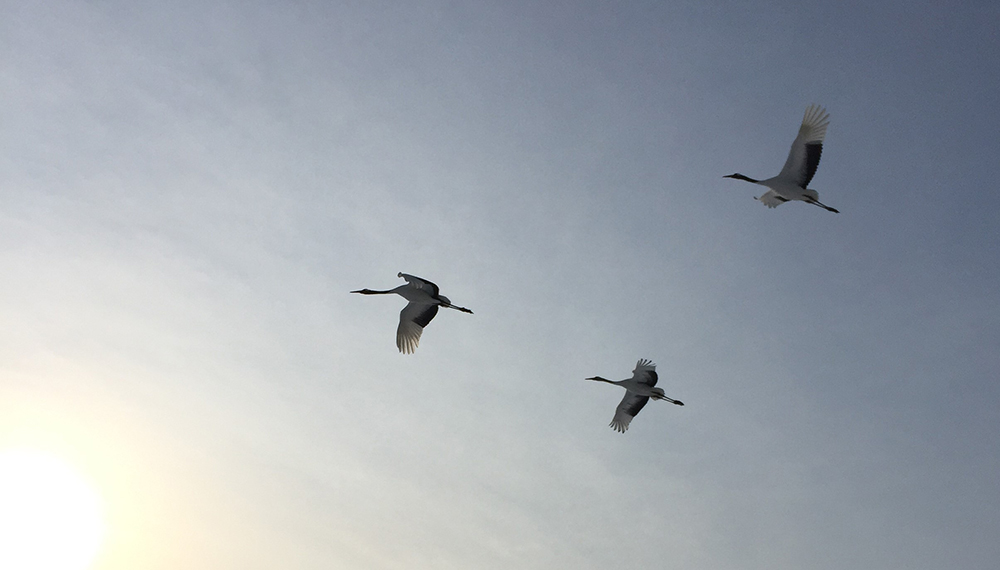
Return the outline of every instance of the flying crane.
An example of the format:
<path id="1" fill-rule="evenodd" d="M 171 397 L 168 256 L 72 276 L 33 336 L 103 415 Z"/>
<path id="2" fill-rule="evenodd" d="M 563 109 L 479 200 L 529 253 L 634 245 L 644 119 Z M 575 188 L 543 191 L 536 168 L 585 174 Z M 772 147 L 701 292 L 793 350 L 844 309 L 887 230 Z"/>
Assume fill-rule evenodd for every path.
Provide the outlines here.
<path id="1" fill-rule="evenodd" d="M 835 213 L 840 211 L 818 202 L 818 191 L 806 188 L 817 170 L 821 155 L 823 142 L 829 122 L 829 115 L 824 108 L 816 105 L 810 105 L 806 111 L 797 136 L 793 142 L 785 165 L 777 176 L 763 180 L 757 180 L 736 172 L 723 177 L 738 179 L 767 187 L 770 189 L 759 197 L 754 197 L 769 208 L 774 208 L 785 202 L 798 200 L 813 204 Z"/>
<path id="2" fill-rule="evenodd" d="M 662 389 L 655 387 L 658 378 L 654 365 L 650 360 L 640 359 L 637 363 L 631 378 L 619 381 L 612 381 L 599 376 L 591 377 L 586 380 L 600 381 L 621 386 L 626 389 L 626 394 L 618 406 L 613 419 L 609 425 L 617 431 L 624 433 L 628 428 L 631 421 L 643 408 L 650 399 L 666 401 L 683 407 L 683 402 L 666 397 Z"/>
<path id="3" fill-rule="evenodd" d="M 398 348 L 401 353 L 412 354 L 418 346 L 423 330 L 437 314 L 439 306 L 453 309 L 463 312 L 472 314 L 472 311 L 466 308 L 453 305 L 447 297 L 440 295 L 438 286 L 430 281 L 411 275 L 399 272 L 398 277 L 405 279 L 407 283 L 390 290 L 384 291 L 365 289 L 350 292 L 367 295 L 398 294 L 410 302 L 401 310 L 399 324 L 397 329 L 396 342 Z"/>

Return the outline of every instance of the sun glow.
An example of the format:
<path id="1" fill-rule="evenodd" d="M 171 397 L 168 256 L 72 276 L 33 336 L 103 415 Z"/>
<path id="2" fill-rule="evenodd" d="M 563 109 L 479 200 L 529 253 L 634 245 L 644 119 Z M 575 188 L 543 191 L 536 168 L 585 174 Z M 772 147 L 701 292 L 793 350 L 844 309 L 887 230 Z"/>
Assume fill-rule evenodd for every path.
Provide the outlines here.
<path id="1" fill-rule="evenodd" d="M 9 449 L 0 451 L 0 568 L 7 570 L 85 570 L 91 563 L 100 545 L 105 529 L 100 497 L 71 466 L 44 452 L 28 449 Z"/>

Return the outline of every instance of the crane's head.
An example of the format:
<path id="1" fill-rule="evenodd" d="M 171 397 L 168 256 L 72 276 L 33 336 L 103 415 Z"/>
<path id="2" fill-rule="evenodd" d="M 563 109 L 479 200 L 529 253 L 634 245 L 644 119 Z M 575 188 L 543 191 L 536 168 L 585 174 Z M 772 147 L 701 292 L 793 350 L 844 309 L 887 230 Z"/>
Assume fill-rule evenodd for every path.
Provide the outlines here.
<path id="1" fill-rule="evenodd" d="M 611 381 L 602 377 L 598 376 L 587 378 L 584 380 L 599 381 L 611 383 Z"/>

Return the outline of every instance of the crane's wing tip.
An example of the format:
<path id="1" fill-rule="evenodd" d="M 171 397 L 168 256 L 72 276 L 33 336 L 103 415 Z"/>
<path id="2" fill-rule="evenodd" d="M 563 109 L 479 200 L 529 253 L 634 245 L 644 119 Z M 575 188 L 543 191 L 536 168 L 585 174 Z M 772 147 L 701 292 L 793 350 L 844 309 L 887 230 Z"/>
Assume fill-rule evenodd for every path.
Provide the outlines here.
<path id="1" fill-rule="evenodd" d="M 823 105 L 812 103 L 806 108 L 805 115 L 807 116 L 811 114 L 814 115 L 829 115 L 829 114 Z"/>
<path id="2" fill-rule="evenodd" d="M 806 109 L 800 131 L 800 137 L 807 142 L 822 142 L 825 137 L 826 131 L 830 122 L 830 115 L 822 106 L 816 105 L 812 105 Z"/>

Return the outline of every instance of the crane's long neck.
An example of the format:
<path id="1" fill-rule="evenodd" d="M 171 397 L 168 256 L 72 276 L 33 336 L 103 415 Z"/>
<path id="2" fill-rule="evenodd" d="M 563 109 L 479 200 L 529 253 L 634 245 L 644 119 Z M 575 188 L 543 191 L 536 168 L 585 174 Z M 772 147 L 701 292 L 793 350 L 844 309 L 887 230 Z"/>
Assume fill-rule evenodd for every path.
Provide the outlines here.
<path id="1" fill-rule="evenodd" d="M 760 181 L 738 173 L 735 173 L 731 175 L 723 176 L 726 178 L 731 178 L 745 181 L 757 184 L 760 184 Z"/>
<path id="2" fill-rule="evenodd" d="M 587 378 L 587 380 L 597 381 L 618 385 L 620 385 L 620 382 L 616 381 L 612 381 L 599 376 L 594 376 L 596 377 Z"/>
<path id="3" fill-rule="evenodd" d="M 355 293 L 367 295 L 389 294 L 393 294 L 397 292 L 396 290 L 379 290 L 364 289 L 360 290 L 351 291 L 351 293 Z"/>

